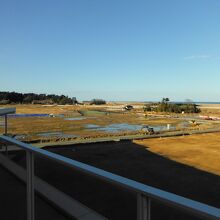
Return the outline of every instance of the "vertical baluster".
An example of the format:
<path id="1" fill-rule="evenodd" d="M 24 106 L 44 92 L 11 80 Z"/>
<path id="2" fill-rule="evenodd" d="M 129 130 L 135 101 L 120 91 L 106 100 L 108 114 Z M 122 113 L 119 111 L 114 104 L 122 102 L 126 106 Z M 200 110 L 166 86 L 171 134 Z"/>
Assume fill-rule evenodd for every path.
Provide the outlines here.
<path id="1" fill-rule="evenodd" d="M 32 152 L 26 151 L 26 155 L 27 175 L 27 220 L 34 220 L 35 218 L 35 203 L 34 186 L 34 156 Z"/>
<path id="2" fill-rule="evenodd" d="M 6 142 L 5 147 L 5 152 L 7 158 L 8 156 L 8 146 Z"/>
<path id="3" fill-rule="evenodd" d="M 5 130 L 4 134 L 7 135 L 8 122 L 7 117 L 7 113 L 5 116 Z"/>
<path id="4" fill-rule="evenodd" d="M 145 196 L 141 194 L 137 194 L 137 220 L 150 220 L 151 218 L 151 203 L 150 198 Z"/>

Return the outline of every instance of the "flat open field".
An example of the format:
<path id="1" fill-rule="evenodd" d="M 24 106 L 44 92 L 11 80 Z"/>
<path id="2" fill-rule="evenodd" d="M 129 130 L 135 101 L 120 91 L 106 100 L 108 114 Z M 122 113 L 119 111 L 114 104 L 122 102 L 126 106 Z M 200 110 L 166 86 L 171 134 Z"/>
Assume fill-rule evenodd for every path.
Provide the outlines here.
<path id="1" fill-rule="evenodd" d="M 219 189 L 220 181 L 220 167 L 219 163 L 220 159 L 220 133 L 212 133 L 169 138 L 160 138 L 140 140 L 102 143 L 70 145 L 65 146 L 51 146 L 46 149 L 73 159 L 90 164 L 103 169 L 140 182 L 186 197 L 215 206 L 219 208 L 220 200 L 220 193 Z M 113 220 L 130 219 L 135 219 L 136 213 L 136 198 L 134 194 L 128 192 L 96 179 L 56 164 L 50 161 L 36 157 L 36 174 L 59 189 L 67 193 L 88 206 L 107 217 Z M 101 114 L 84 120 L 76 121 L 68 121 L 63 122 L 63 118 L 36 118 L 32 118 L 30 124 L 30 118 L 9 119 L 13 128 L 21 132 L 24 125 L 26 130 L 34 128 L 37 131 L 43 131 L 39 129 L 52 129 L 54 126 L 56 132 L 59 128 L 68 129 L 71 134 L 73 128 L 81 127 L 82 129 L 78 134 L 82 135 L 92 131 L 83 130 L 83 127 L 86 123 L 91 123 L 101 125 L 105 125 L 113 123 L 128 123 L 132 124 L 143 123 L 144 120 L 155 124 L 178 123 L 180 119 L 167 118 L 147 119 L 139 114 L 141 110 L 138 112 Z M 152 220 L 166 219 L 173 220 L 196 220 L 197 218 L 189 216 L 170 208 L 160 205 L 153 201 Z M 61 108 L 59 107 L 53 107 L 57 114 L 63 114 L 63 111 L 68 111 L 68 114 L 75 114 L 73 107 L 66 106 Z M 25 160 L 21 151 L 20 155 L 14 157 L 17 163 L 25 164 Z M 45 107 L 45 111 L 40 113 L 49 112 L 50 107 Z M 34 107 L 34 112 L 39 113 Z M 70 123 L 68 126 L 64 123 Z M 98 131 L 94 131 L 94 135 Z M 90 107 L 90 110 L 95 110 Z"/>
<path id="2" fill-rule="evenodd" d="M 212 116 L 220 116 L 220 104 L 201 104 L 200 106 L 202 113 L 202 114 Z"/>
<path id="3" fill-rule="evenodd" d="M 220 133 L 214 133 L 212 134 L 203 134 L 187 136 L 167 138 L 147 139 L 143 140 L 139 140 L 133 141 L 136 143 L 145 147 L 150 151 L 178 162 L 215 174 L 220 175 Z"/>
<path id="4" fill-rule="evenodd" d="M 184 164 L 169 158 L 153 152 L 141 144 L 130 141 L 115 142 L 87 144 L 70 145 L 64 147 L 60 146 L 53 146 L 47 149 L 51 151 L 65 156 L 103 169 L 140 182 L 186 197 L 218 207 L 220 207 L 220 193 L 219 189 L 220 181 L 220 176 L 197 168 L 189 162 Z M 35 168 L 36 166 L 36 174 L 49 183 L 72 196 L 76 199 L 112 220 L 120 220 L 124 219 L 129 220 L 135 219 L 136 213 L 136 195 L 112 185 L 113 184 L 107 184 L 100 180 L 88 176 L 48 160 L 36 157 Z M 153 201 L 152 220 L 168 219 L 171 220 L 196 220 L 197 218 L 186 215 L 179 211 L 159 204 Z M 25 159 L 20 151 L 21 156 L 17 155 L 14 159 L 19 163 L 25 164 Z M 206 164 L 205 159 L 202 164 Z M 217 168 L 219 164 L 215 164 Z M 207 147 L 206 152 L 209 152 Z M 177 150 L 176 155 L 179 155 Z M 192 162 L 194 157 L 192 156 Z"/>
<path id="5" fill-rule="evenodd" d="M 13 135 L 18 139 L 22 141 L 26 141 L 37 144 L 42 144 L 50 142 L 53 146 L 54 143 L 75 142 L 79 142 L 90 139 L 95 140 L 101 138 L 111 139 L 121 137 L 129 137 L 129 139 L 138 136 L 149 136 L 149 133 L 143 130 L 143 126 L 148 126 L 154 129 L 156 134 L 168 134 L 171 132 L 181 133 L 194 131 L 202 132 L 210 130 L 220 130 L 220 121 L 216 121 L 200 119 L 198 114 L 176 114 L 148 113 L 147 116 L 143 110 L 143 103 L 129 103 L 134 106 L 134 110 L 128 111 L 124 110 L 125 103 L 110 103 L 106 105 L 47 105 L 12 105 L 0 106 L 1 107 L 16 107 L 16 111 L 17 115 L 9 117 L 8 122 L 8 133 Z M 0 118 L 0 133 L 4 133 L 4 123 L 3 118 Z M 216 111 L 216 104 L 214 110 L 205 105 L 203 109 L 206 115 L 206 111 Z M 30 116 L 30 114 L 43 114 L 39 116 Z M 25 116 L 20 114 L 27 114 Z"/>
<path id="6" fill-rule="evenodd" d="M 162 129 L 166 130 L 167 124 L 178 129 L 184 128 L 186 120 L 174 118 L 145 117 L 142 105 L 136 105 L 134 110 L 130 111 L 123 111 L 123 104 L 113 104 L 98 106 L 92 106 L 88 105 L 84 106 L 65 106 L 21 105 L 7 105 L 7 107 L 16 107 L 17 114 L 49 114 L 53 117 L 30 117 L 13 117 L 8 119 L 8 133 L 21 136 L 30 137 L 30 139 L 36 139 L 47 138 L 51 135 L 54 136 L 58 135 L 66 137 L 70 136 L 75 138 L 82 137 L 93 137 L 117 134 L 125 135 L 126 134 L 135 134 L 140 132 L 142 125 L 148 125 L 154 127 L 159 130 Z M 3 119 L 1 120 L 0 133 L 3 133 Z M 209 123 L 206 123 L 200 127 L 205 127 L 209 126 Z"/>

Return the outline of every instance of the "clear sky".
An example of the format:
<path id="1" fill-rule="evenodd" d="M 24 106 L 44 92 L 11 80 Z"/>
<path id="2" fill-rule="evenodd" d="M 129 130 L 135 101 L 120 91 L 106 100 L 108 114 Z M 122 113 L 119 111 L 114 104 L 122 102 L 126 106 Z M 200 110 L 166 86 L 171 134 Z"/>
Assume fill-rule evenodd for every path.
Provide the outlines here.
<path id="1" fill-rule="evenodd" d="M 9 91 L 65 94 L 71 96 L 75 96 L 80 100 L 88 100 L 94 98 L 102 98 L 108 100 L 159 100 L 163 97 L 168 97 L 172 100 L 181 101 L 188 98 L 197 101 L 220 101 L 220 0 L 214 0 L 25 0 L 0 0 L 0 91 Z"/>

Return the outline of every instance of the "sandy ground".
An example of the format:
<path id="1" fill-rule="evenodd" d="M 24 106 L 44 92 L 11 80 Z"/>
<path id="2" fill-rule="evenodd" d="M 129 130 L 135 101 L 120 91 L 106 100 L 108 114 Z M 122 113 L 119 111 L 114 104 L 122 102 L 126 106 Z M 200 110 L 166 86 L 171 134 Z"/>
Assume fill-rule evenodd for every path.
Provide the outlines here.
<path id="1" fill-rule="evenodd" d="M 146 147 L 149 151 L 153 152 L 170 159 L 184 164 L 195 167 L 199 169 L 219 175 L 220 175 L 220 133 L 214 133 L 212 134 L 205 134 L 186 136 L 171 138 L 163 138 L 151 139 L 139 140 L 133 141 L 136 143 Z"/>

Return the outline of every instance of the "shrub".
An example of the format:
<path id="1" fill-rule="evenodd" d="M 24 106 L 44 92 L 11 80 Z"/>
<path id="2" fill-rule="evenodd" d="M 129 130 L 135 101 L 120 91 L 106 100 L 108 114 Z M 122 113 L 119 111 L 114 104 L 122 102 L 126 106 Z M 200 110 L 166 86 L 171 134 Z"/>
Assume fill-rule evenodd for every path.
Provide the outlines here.
<path id="1" fill-rule="evenodd" d="M 90 103 L 92 105 L 101 105 L 106 104 L 106 101 L 102 99 L 92 99 Z"/>
<path id="2" fill-rule="evenodd" d="M 183 113 L 181 112 L 188 113 L 197 113 L 201 112 L 201 111 L 196 104 L 190 103 L 169 103 L 169 99 L 167 98 L 163 98 L 161 103 L 160 101 L 160 103 L 156 105 L 156 104 L 148 104 L 144 106 L 144 111 L 153 111 L 153 110 L 157 112 L 164 112 L 179 113 Z"/>

